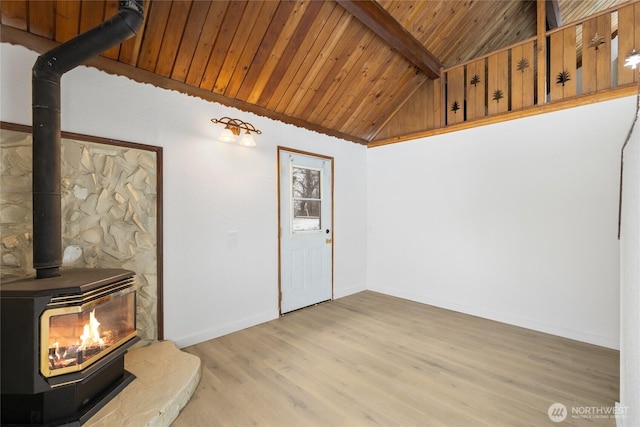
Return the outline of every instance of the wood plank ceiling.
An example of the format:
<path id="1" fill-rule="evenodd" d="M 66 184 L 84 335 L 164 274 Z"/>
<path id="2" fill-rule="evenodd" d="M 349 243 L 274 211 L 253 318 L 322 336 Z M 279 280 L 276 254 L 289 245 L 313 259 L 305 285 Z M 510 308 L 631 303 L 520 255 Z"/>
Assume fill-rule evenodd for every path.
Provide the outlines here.
<path id="1" fill-rule="evenodd" d="M 145 25 L 136 37 L 102 55 L 106 59 L 93 64 L 107 71 L 167 88 L 174 89 L 227 105 L 363 144 L 368 143 L 403 104 L 430 76 L 343 7 L 344 0 L 250 1 L 197 0 L 145 1 Z M 443 66 L 449 67 L 536 35 L 536 2 L 527 0 L 493 1 L 463 0 L 379 0 L 378 5 Z M 116 0 L 1 1 L 0 5 L 3 41 L 22 44 L 38 51 L 48 50 L 53 44 L 66 41 L 118 12 Z M 560 15 L 566 14 L 565 23 L 607 8 L 624 0 L 558 0 Z"/>

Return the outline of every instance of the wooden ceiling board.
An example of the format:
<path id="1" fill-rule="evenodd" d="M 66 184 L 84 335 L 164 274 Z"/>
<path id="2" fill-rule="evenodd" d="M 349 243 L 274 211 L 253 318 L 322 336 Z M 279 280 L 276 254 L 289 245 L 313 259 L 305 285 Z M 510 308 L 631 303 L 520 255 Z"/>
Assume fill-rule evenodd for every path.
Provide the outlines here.
<path id="1" fill-rule="evenodd" d="M 412 93 L 415 87 L 420 85 L 428 79 L 424 74 L 419 72 L 414 66 L 402 58 L 394 56 L 389 59 L 388 66 L 380 68 L 383 73 L 373 76 L 369 81 L 370 89 L 365 97 L 346 115 L 351 120 L 346 122 L 349 127 L 351 122 L 364 133 L 370 134 L 377 125 L 386 119 L 386 115 L 376 114 L 376 111 L 395 111 L 398 103 Z"/>
<path id="2" fill-rule="evenodd" d="M 441 39 L 435 37 L 428 42 L 435 44 L 437 54 L 442 57 L 445 66 L 449 67 L 464 61 L 469 57 L 473 57 L 476 51 L 482 49 L 491 38 L 491 33 L 495 25 L 495 16 L 499 16 L 504 2 L 478 2 L 470 4 L 461 3 L 457 9 L 452 8 L 450 14 L 458 18 L 446 20 L 437 30 L 445 37 Z M 474 20 L 478 20 L 477 16 L 491 16 L 492 23 L 479 21 L 475 27 L 467 25 Z M 476 41 L 470 44 L 467 39 Z M 485 30 L 477 30 L 482 27 Z"/>
<path id="3" fill-rule="evenodd" d="M 1 17 L 0 22 L 5 25 L 21 30 L 26 31 L 28 30 L 28 6 L 25 0 L 18 1 L 12 0 L 4 0 L 0 2 L 0 13 Z"/>
<path id="4" fill-rule="evenodd" d="M 613 7 L 619 6 L 629 2 L 629 0 L 558 0 L 560 12 L 564 25 L 578 21 L 588 16 L 595 14 Z"/>
<path id="5" fill-rule="evenodd" d="M 322 62 L 318 60 L 330 37 L 344 13 L 335 3 L 325 2 L 319 13 L 318 18 L 309 29 L 309 35 L 301 46 L 293 60 L 293 64 L 300 64 L 296 67 L 291 66 L 278 85 L 276 92 L 282 94 L 276 105 L 275 109 L 291 116 L 299 104 L 304 94 L 302 88 L 308 80 L 313 79 L 317 73 Z M 316 37 L 311 37 L 315 33 Z"/>
<path id="6" fill-rule="evenodd" d="M 158 56 L 158 60 L 154 72 L 162 76 L 169 77 L 173 70 L 175 63 L 179 46 L 183 37 L 192 2 L 187 1 L 172 2 L 167 23 L 167 29 L 171 29 L 171 31 L 165 31 L 160 48 Z"/>
<path id="7" fill-rule="evenodd" d="M 436 16 L 428 17 L 430 10 L 423 5 L 422 14 L 416 20 L 417 27 L 412 26 L 410 22 L 402 25 L 409 25 L 409 31 L 418 31 L 415 35 L 421 42 L 441 60 L 445 67 L 451 63 L 450 53 L 448 52 L 460 45 L 460 40 L 464 33 L 458 30 L 463 25 L 464 19 L 472 14 L 474 9 L 493 7 L 498 7 L 500 2 L 478 2 L 480 3 L 454 1 L 456 2 L 442 2 L 442 7 Z"/>
<path id="8" fill-rule="evenodd" d="M 307 120 L 315 122 L 316 120 L 326 126 L 332 123 L 332 117 L 339 112 L 343 105 L 347 104 L 353 98 L 352 93 L 363 90 L 357 85 L 367 84 L 366 73 L 362 71 L 363 66 L 369 61 L 370 56 L 364 54 L 367 48 L 376 36 L 370 32 L 365 32 L 358 45 L 350 55 L 340 71 L 335 77 L 330 88 L 323 92 L 319 92 L 315 97 L 320 99 L 315 103 L 318 107 L 313 109 Z"/>
<path id="9" fill-rule="evenodd" d="M 214 45 L 220 30 L 228 5 L 228 1 L 217 1 L 211 3 L 208 12 L 204 25 L 197 44 L 189 70 L 186 77 L 186 83 L 199 87 L 203 75 L 206 69 Z"/>
<path id="10" fill-rule="evenodd" d="M 351 59 L 353 55 L 358 53 L 357 47 L 368 32 L 364 25 L 349 25 L 341 36 L 337 31 L 333 38 L 337 43 L 333 44 L 333 49 L 329 56 L 328 60 L 315 77 L 298 107 L 292 114 L 299 116 L 307 120 L 313 115 L 320 101 L 325 94 L 332 92 L 332 86 L 339 83 L 341 74 L 347 62 Z M 353 72 L 353 70 L 348 70 L 348 72 Z"/>
<path id="11" fill-rule="evenodd" d="M 262 11 L 263 6 L 266 2 L 254 2 L 247 3 L 242 17 L 229 46 L 224 53 L 224 61 L 221 57 L 221 67 L 213 87 L 212 92 L 224 94 L 233 74 L 237 68 L 244 49 L 248 42 L 253 30 L 257 25 L 256 23 Z"/>
<path id="12" fill-rule="evenodd" d="M 442 65 L 440 61 L 417 40 L 392 16 L 379 4 L 375 1 L 335 0 L 358 20 L 366 26 L 368 30 L 372 31 L 398 54 L 403 57 L 416 66 L 430 78 L 439 78 Z"/>
<path id="13" fill-rule="evenodd" d="M 381 0 L 372 25 L 366 26 L 347 11 L 352 5 L 346 0 L 280 0 L 276 1 L 244 0 L 145 0 L 145 20 L 137 35 L 101 55 L 114 61 L 108 68 L 113 72 L 170 88 L 180 84 L 184 92 L 334 135 L 339 135 L 358 142 L 389 134 L 383 127 L 403 121 L 391 120 L 427 81 L 429 76 L 415 65 L 404 47 L 385 38 L 384 27 L 398 29 L 396 22 L 447 69 L 536 36 L 536 2 L 528 0 L 493 1 L 475 0 Z M 0 20 L 3 26 L 30 34 L 27 42 L 43 46 L 45 40 L 66 41 L 117 13 L 118 0 L 3 0 L 0 4 Z M 578 20 L 629 0 L 557 0 L 564 23 Z M 612 32 L 617 28 L 615 13 L 612 19 Z M 388 22 L 388 13 L 395 22 Z"/>
<path id="14" fill-rule="evenodd" d="M 402 81 L 402 68 L 411 67 L 411 74 L 417 73 L 404 57 L 398 64 L 390 66 L 388 58 L 398 56 L 378 38 L 373 38 L 365 32 L 363 41 L 346 49 L 338 73 L 330 73 L 314 97 L 318 102 L 311 101 L 306 111 L 311 116 L 305 116 L 307 120 L 320 122 L 324 125 L 339 128 L 340 124 L 348 121 L 348 117 L 352 117 L 353 122 L 359 122 L 369 129 L 375 121 L 365 116 L 355 117 L 355 111 L 370 111 L 375 109 L 360 110 L 361 105 L 375 106 L 380 107 L 381 103 L 386 100 L 385 93 L 371 84 L 380 80 L 394 88 L 391 92 L 399 95 L 403 92 L 397 88 L 402 88 L 404 84 L 389 84 L 386 80 Z M 364 72 L 369 74 L 378 72 L 372 80 L 363 74 L 362 67 L 367 64 Z M 384 77 L 386 71 L 389 76 Z M 348 85 L 342 84 L 348 81 Z"/>
<path id="15" fill-rule="evenodd" d="M 216 82 L 238 29 L 241 25 L 245 10 L 249 2 L 247 1 L 230 1 L 224 20 L 212 51 L 206 68 L 199 85 L 204 90 L 212 91 Z"/>
<path id="16" fill-rule="evenodd" d="M 343 129 L 347 128 L 356 122 L 366 101 L 373 99 L 375 100 L 377 87 L 374 87 L 376 83 L 381 81 L 386 70 L 392 67 L 390 57 L 386 63 L 377 62 L 368 71 L 368 75 L 360 83 L 367 85 L 367 91 L 355 91 L 341 103 L 342 110 L 341 114 L 337 115 L 333 123 L 332 128 L 339 129 Z"/>
<path id="17" fill-rule="evenodd" d="M 283 74 L 280 70 L 273 79 L 274 72 L 286 50 L 292 37 L 296 31 L 300 22 L 304 15 L 309 3 L 304 1 L 296 1 L 291 3 L 292 7 L 287 9 L 289 18 L 285 20 L 281 28 L 274 28 L 275 31 L 279 32 L 278 36 L 270 49 L 267 45 L 265 50 L 270 50 L 270 52 L 260 70 L 260 74 L 247 100 L 249 103 L 264 106 L 271 96 L 274 89 L 278 84 L 277 76 Z"/>
<path id="18" fill-rule="evenodd" d="M 306 36 L 312 46 L 313 53 L 309 52 L 304 56 L 310 61 L 309 71 L 305 75 L 295 74 L 300 77 L 299 84 L 295 83 L 296 89 L 289 100 L 274 97 L 267 106 L 268 109 L 276 108 L 280 112 L 306 119 L 311 103 L 319 91 L 323 91 L 323 82 L 335 72 L 336 62 L 340 57 L 341 43 L 347 42 L 354 43 L 354 37 L 360 37 L 347 31 L 350 27 L 347 22 L 351 18 L 338 7 L 335 7 L 337 20 L 331 20 L 331 25 L 325 25 L 321 30 L 322 35 L 317 37 L 310 34 Z M 297 63 L 293 61 L 290 67 L 295 68 Z M 286 79 L 281 82 L 287 83 Z"/>
<path id="19" fill-rule="evenodd" d="M 393 80 L 394 83 L 401 81 L 403 75 L 398 73 L 403 65 L 409 68 L 414 72 L 414 67 L 410 65 L 404 58 L 401 59 L 396 56 L 387 56 L 388 60 L 385 66 L 377 67 L 378 71 L 370 80 L 366 91 L 359 92 L 354 99 L 354 102 L 349 110 L 349 114 L 344 115 L 336 123 L 336 128 L 340 129 L 355 128 L 359 134 L 368 134 L 375 123 L 369 118 L 379 116 L 375 111 L 384 111 L 380 109 L 380 103 L 385 100 L 385 90 L 392 90 L 393 84 L 389 85 L 389 80 Z"/>
<path id="20" fill-rule="evenodd" d="M 366 101 L 361 106 L 362 113 L 358 115 L 358 110 L 356 110 L 356 120 L 354 121 L 356 131 L 365 136 L 367 140 L 378 132 L 378 127 L 386 121 L 386 115 L 374 114 L 374 110 L 383 111 L 396 111 L 399 106 L 403 103 L 406 97 L 410 96 L 414 88 L 423 84 L 428 78 L 422 74 L 417 72 L 414 67 L 407 64 L 403 74 L 389 72 L 383 76 L 378 85 L 379 89 L 375 94 L 374 109 Z M 397 85 L 404 89 L 401 91 L 390 90 L 388 82 L 393 78 Z M 398 65 L 402 68 L 402 63 Z M 400 61 L 396 59 L 394 61 Z"/>
<path id="21" fill-rule="evenodd" d="M 277 44 L 283 28 L 296 4 L 292 1 L 283 1 L 277 3 L 277 8 L 262 39 L 251 64 L 250 65 L 243 82 L 236 95 L 238 99 L 254 100 L 258 99 L 259 95 L 258 91 L 266 84 L 266 78 L 262 77 L 263 84 L 258 84 L 259 80 L 265 73 L 265 65 L 269 59 L 274 48 Z"/>
<path id="22" fill-rule="evenodd" d="M 243 83 L 249 69 L 254 59 L 271 21 L 278 7 L 278 2 L 264 2 L 258 17 L 246 44 L 239 59 L 238 64 L 235 68 L 233 73 L 230 77 L 229 81 L 223 95 L 234 99 Z"/>
<path id="23" fill-rule="evenodd" d="M 380 2 L 399 22 L 447 67 L 462 63 L 482 54 L 496 50 L 535 35 L 535 2 L 523 0 L 515 1 L 444 1 L 422 2 L 386 1 Z"/>
<path id="24" fill-rule="evenodd" d="M 353 104 L 358 100 L 357 94 L 362 94 L 363 98 L 366 92 L 361 87 L 370 85 L 372 75 L 378 67 L 378 58 L 365 54 L 365 50 L 375 38 L 375 35 L 369 33 L 363 38 L 358 48 L 360 50 L 358 59 L 351 68 L 350 72 L 346 75 L 342 81 L 334 88 L 335 92 L 330 95 L 336 99 L 328 99 L 318 116 L 322 121 L 323 126 L 334 127 L 338 121 L 350 112 Z M 356 56 L 354 53 L 353 57 L 355 60 Z M 321 104 L 325 101 L 322 99 Z"/>
<path id="25" fill-rule="evenodd" d="M 409 4 L 401 1 L 394 4 L 389 4 L 389 6 L 394 6 L 389 12 L 401 25 L 406 26 L 407 30 L 431 52 L 440 62 L 444 63 L 445 59 L 438 50 L 435 41 L 447 35 L 442 30 L 447 23 L 453 24 L 452 20 L 448 21 L 449 15 L 445 1 L 438 0 L 428 4 L 417 3 L 413 8 L 415 13 L 410 13 Z M 382 3 L 384 7 L 386 3 Z M 408 20 L 413 18 L 413 21 Z"/>
<path id="26" fill-rule="evenodd" d="M 175 62 L 171 74 L 171 78 L 175 80 L 184 82 L 186 79 L 197 48 L 200 35 L 206 33 L 204 26 L 209 12 L 210 3 L 201 1 L 195 1 L 192 5 L 189 14 L 176 56 Z"/>
<path id="27" fill-rule="evenodd" d="M 477 10 L 470 10 L 468 16 L 471 20 L 462 20 L 455 28 L 447 30 L 452 34 L 456 35 L 456 40 L 450 44 L 442 43 L 443 55 L 447 58 L 446 62 L 447 66 L 453 66 L 494 51 L 528 38 L 536 34 L 535 16 L 536 10 L 534 2 L 503 2 L 482 2 L 476 3 L 481 7 Z M 524 19 L 518 19 L 519 13 Z M 514 30 L 513 34 L 508 32 Z"/>
<path id="28" fill-rule="evenodd" d="M 55 26 L 55 40 L 62 43 L 76 36 L 79 32 L 78 24 L 79 20 L 81 3 L 69 1 L 58 1 L 56 9 Z"/>
<path id="29" fill-rule="evenodd" d="M 153 72 L 156 66 L 163 38 L 166 31 L 166 27 L 172 2 L 156 1 L 149 4 L 149 11 L 148 20 L 137 62 L 136 67 Z"/>
<path id="30" fill-rule="evenodd" d="M 356 127 L 362 134 L 366 135 L 366 139 L 370 140 L 378 134 L 382 126 L 387 123 L 387 116 L 376 115 L 372 115 L 366 105 L 363 105 L 362 114 L 359 122 L 360 126 Z M 414 91 L 400 93 L 392 91 L 388 91 L 377 98 L 377 107 L 383 111 L 391 111 L 395 113 L 405 102 L 407 98 L 411 96 Z M 414 76 L 411 71 L 405 75 L 400 81 L 408 88 L 412 87 L 416 90 L 418 86 L 423 86 L 422 82 L 418 85 L 413 85 Z M 428 80 L 425 76 L 424 81 Z M 424 115 L 424 112 L 419 113 Z"/>
<path id="31" fill-rule="evenodd" d="M 426 5 L 422 4 L 423 2 L 418 3 L 402 1 L 403 0 L 392 0 L 390 1 L 379 1 L 379 4 L 383 7 L 401 24 L 412 34 L 416 34 L 421 32 L 419 27 L 424 23 L 421 20 L 424 15 L 424 9 Z M 433 2 L 429 6 L 432 10 L 436 10 L 438 4 L 442 4 L 442 2 Z"/>
<path id="32" fill-rule="evenodd" d="M 524 7 L 516 10 L 508 11 L 501 17 L 501 21 L 502 25 L 494 25 L 494 32 L 488 35 L 484 35 L 489 39 L 480 38 L 479 43 L 481 47 L 463 61 L 462 62 L 503 49 L 520 41 L 528 39 L 536 35 L 536 30 L 535 19 L 531 17 L 536 15 L 536 9 L 533 2 L 527 2 L 528 7 Z"/>
<path id="33" fill-rule="evenodd" d="M 320 12 L 324 5 L 320 2 L 312 1 L 305 11 L 295 31 L 292 35 L 272 75 L 272 82 L 269 82 L 258 103 L 270 110 L 278 111 L 277 107 L 285 92 L 289 85 L 295 84 L 295 77 L 301 62 L 306 56 L 317 36 L 317 32 L 311 33 L 308 28 L 319 28 L 315 26 L 320 24 L 315 18 Z"/>
<path id="34" fill-rule="evenodd" d="M 85 32 L 94 27 L 98 25 L 104 21 L 105 4 L 104 1 L 96 1 L 89 3 L 85 3 L 81 9 L 80 20 L 79 32 L 81 33 Z"/>
<path id="35" fill-rule="evenodd" d="M 292 21 L 285 27 L 288 31 L 282 30 L 286 37 L 282 37 L 282 49 L 277 56 L 274 56 L 275 61 L 273 69 L 264 86 L 256 104 L 262 107 L 266 107 L 270 103 L 275 106 L 280 99 L 279 94 L 286 82 L 290 82 L 298 68 L 292 68 L 293 59 L 298 52 L 298 48 L 304 41 L 307 34 L 307 29 L 313 24 L 315 15 L 319 13 L 322 3 L 312 1 L 307 3 L 305 8 L 301 12 L 299 21 Z"/>
<path id="36" fill-rule="evenodd" d="M 43 0 L 33 0 L 28 2 L 28 27 L 30 33 L 50 39 L 54 39 L 55 35 L 55 16 L 54 12 L 55 2 Z"/>
<path id="37" fill-rule="evenodd" d="M 359 45 L 363 49 L 355 48 L 353 59 L 358 63 L 362 63 L 356 60 L 356 55 L 366 56 L 370 62 L 368 64 L 367 74 L 363 74 L 361 70 L 356 67 L 348 70 L 348 77 L 343 80 L 351 83 L 347 86 L 343 86 L 341 91 L 339 81 L 333 91 L 335 98 L 327 102 L 332 105 L 326 105 L 320 108 L 325 110 L 324 115 L 319 115 L 319 120 L 326 123 L 327 115 L 332 116 L 332 112 L 336 113 L 329 123 L 337 128 L 341 128 L 341 124 L 347 118 L 344 114 L 351 114 L 357 106 L 369 93 L 375 89 L 369 76 L 376 72 L 381 73 L 387 64 L 379 58 L 388 57 L 391 49 L 383 44 L 380 39 L 368 33 L 362 25 L 361 30 L 363 30 Z"/>
<path id="38" fill-rule="evenodd" d="M 341 20 L 345 13 L 338 7 L 334 7 L 317 37 L 312 48 L 301 63 L 296 74 L 294 84 L 290 85 L 278 105 L 277 110 L 289 115 L 293 115 L 308 119 L 309 113 L 313 111 L 316 104 L 312 102 L 317 94 L 327 90 L 325 83 L 336 67 L 336 61 L 326 63 L 322 60 L 332 54 L 331 50 L 336 48 L 336 44 L 342 39 L 336 36 L 344 33 L 346 26 Z M 343 40 L 350 36 L 346 35 Z"/>

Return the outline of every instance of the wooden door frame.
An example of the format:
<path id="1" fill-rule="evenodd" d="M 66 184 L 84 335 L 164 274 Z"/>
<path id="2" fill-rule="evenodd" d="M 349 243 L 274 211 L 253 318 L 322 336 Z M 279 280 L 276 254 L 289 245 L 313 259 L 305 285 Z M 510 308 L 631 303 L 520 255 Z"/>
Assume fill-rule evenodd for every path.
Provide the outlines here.
<path id="1" fill-rule="evenodd" d="M 276 159 L 277 165 L 276 169 L 277 173 L 277 211 L 278 249 L 278 310 L 279 316 L 283 315 L 281 307 L 282 299 L 282 288 L 281 284 L 282 274 L 282 269 L 281 240 L 282 236 L 281 211 L 281 195 L 280 191 L 281 185 L 281 171 L 280 156 L 281 152 L 286 152 L 309 156 L 330 161 L 331 169 L 330 198 L 331 196 L 331 235 L 332 239 L 331 254 L 331 300 L 334 300 L 334 253 L 335 241 L 334 218 L 335 203 L 334 200 L 334 157 L 310 152 L 286 147 L 278 145 Z"/>

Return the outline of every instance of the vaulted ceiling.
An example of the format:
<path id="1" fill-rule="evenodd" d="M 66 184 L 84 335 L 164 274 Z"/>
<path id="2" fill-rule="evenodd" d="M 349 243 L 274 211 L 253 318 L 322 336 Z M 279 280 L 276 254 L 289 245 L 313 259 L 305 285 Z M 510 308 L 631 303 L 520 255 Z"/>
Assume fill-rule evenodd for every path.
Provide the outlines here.
<path id="1" fill-rule="evenodd" d="M 437 77 L 440 68 L 450 67 L 534 36 L 536 32 L 536 2 L 529 0 L 401 0 L 357 1 L 349 0 L 249 1 L 195 0 L 163 1 L 145 1 L 145 24 L 136 37 L 105 53 L 91 64 L 106 71 L 186 93 L 331 135 L 366 144 L 372 139 L 403 104 L 427 79 Z M 1 1 L 2 40 L 23 45 L 42 52 L 96 25 L 117 12 L 118 2 L 114 0 Z M 626 1 L 622 0 L 547 0 L 548 22 L 552 27 L 571 22 Z"/>

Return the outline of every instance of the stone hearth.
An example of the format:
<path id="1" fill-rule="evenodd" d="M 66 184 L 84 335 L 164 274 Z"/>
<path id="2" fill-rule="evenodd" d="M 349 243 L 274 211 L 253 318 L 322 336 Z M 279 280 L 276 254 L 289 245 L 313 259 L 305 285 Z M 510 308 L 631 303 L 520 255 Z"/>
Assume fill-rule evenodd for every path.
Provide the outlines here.
<path id="1" fill-rule="evenodd" d="M 129 351 L 125 357 L 125 369 L 135 375 L 136 379 L 90 419 L 84 426 L 89 427 L 134 426 L 170 426 L 181 410 L 191 398 L 201 378 L 201 365 L 199 357 L 180 351 L 171 341 L 163 341 Z"/>

